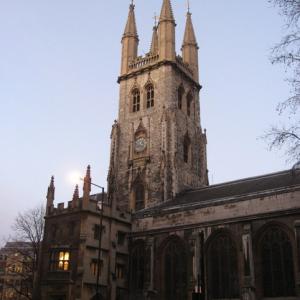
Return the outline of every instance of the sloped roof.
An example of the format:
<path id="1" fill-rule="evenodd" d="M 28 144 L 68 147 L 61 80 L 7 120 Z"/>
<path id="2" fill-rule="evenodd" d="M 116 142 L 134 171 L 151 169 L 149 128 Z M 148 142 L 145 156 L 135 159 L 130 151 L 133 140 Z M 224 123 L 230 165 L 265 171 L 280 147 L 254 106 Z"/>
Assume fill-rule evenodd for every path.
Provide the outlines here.
<path id="1" fill-rule="evenodd" d="M 175 199 L 165 202 L 154 207 L 148 208 L 136 213 L 136 217 L 140 217 L 149 214 L 166 212 L 173 209 L 178 209 L 192 205 L 197 204 L 205 206 L 213 205 L 215 203 L 220 203 L 221 200 L 226 201 L 226 200 L 250 198 L 254 198 L 260 195 L 274 193 L 278 193 L 278 194 L 287 192 L 289 188 L 296 187 L 300 188 L 300 170 L 288 170 L 286 171 L 249 178 L 223 183 L 188 191 L 178 195 Z"/>

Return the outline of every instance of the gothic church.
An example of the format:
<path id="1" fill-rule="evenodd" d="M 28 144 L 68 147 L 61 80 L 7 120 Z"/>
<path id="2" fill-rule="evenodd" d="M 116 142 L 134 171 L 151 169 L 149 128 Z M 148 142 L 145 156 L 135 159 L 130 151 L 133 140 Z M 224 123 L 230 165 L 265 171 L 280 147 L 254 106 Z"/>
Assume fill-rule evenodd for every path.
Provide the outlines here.
<path id="1" fill-rule="evenodd" d="M 187 300 L 194 299 L 213 300 L 242 299 L 246 300 L 271 299 L 297 300 L 300 296 L 300 169 L 295 169 L 209 186 L 206 153 L 206 132 L 201 128 L 200 107 L 201 86 L 199 82 L 198 46 L 192 22 L 191 12 L 187 13 L 185 29 L 182 46 L 182 55 L 177 54 L 175 44 L 176 24 L 170 0 L 163 0 L 159 21 L 154 25 L 150 52 L 143 56 L 138 55 L 139 38 L 135 18 L 135 7 L 131 3 L 122 42 L 121 73 L 118 80 L 120 86 L 119 115 L 112 128 L 110 162 L 108 177 L 108 191 L 106 195 L 90 195 L 92 180 L 89 166 L 84 180 L 83 197 L 79 196 L 78 186 L 66 208 L 62 202 L 54 208 L 54 179 L 52 178 L 47 195 L 47 212 L 42 254 L 41 281 L 41 300 L 96 299 L 99 294 L 102 299 L 117 300 L 128 299 Z M 101 222 L 99 226 L 99 209 L 96 204 L 101 196 Z"/>

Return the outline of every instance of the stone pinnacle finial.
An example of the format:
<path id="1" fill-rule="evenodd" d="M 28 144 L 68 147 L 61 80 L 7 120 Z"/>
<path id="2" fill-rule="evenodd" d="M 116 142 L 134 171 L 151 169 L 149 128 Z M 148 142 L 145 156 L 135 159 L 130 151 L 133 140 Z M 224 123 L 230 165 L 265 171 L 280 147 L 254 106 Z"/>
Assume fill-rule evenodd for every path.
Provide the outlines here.
<path id="1" fill-rule="evenodd" d="M 91 169 L 90 165 L 88 165 L 86 173 L 86 176 L 84 178 L 84 184 L 83 189 L 84 193 L 88 193 L 89 194 L 91 190 Z"/>
<path id="2" fill-rule="evenodd" d="M 54 176 L 51 177 L 49 188 L 48 186 L 47 198 L 52 198 L 54 200 L 55 185 L 54 184 Z"/>
<path id="3" fill-rule="evenodd" d="M 126 25 L 124 32 L 123 38 L 124 37 L 128 37 L 130 36 L 138 38 L 136 23 L 134 9 L 135 8 L 134 1 L 132 1 L 129 7 L 129 12 Z"/>
<path id="4" fill-rule="evenodd" d="M 155 25 L 153 28 L 152 40 L 151 42 L 150 53 L 153 54 L 157 54 L 158 52 L 158 40 L 157 25 Z M 156 23 L 156 21 L 154 22 Z"/>
<path id="5" fill-rule="evenodd" d="M 190 11 L 188 11 L 186 20 L 186 24 L 184 36 L 183 43 L 183 47 L 187 45 L 192 45 L 198 47 L 197 44 L 196 38 L 193 25 Z"/>
<path id="6" fill-rule="evenodd" d="M 77 184 L 75 187 L 75 188 L 73 196 L 73 201 L 77 201 L 79 198 L 79 188 Z"/>
<path id="7" fill-rule="evenodd" d="M 163 0 L 163 3 L 160 16 L 160 22 L 166 20 L 175 22 L 172 8 L 170 0 Z"/>

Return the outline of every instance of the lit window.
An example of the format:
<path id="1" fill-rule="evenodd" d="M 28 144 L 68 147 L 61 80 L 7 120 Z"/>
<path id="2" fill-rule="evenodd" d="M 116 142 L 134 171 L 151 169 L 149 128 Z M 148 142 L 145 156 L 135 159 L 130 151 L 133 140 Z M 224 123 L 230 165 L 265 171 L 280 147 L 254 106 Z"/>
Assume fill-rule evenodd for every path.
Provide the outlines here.
<path id="1" fill-rule="evenodd" d="M 98 269 L 99 263 L 98 265 L 98 261 L 97 259 L 93 259 L 90 264 L 90 269 L 91 273 L 93 276 L 97 276 Z M 99 274 L 101 275 L 101 271 L 103 266 L 103 261 L 100 261 L 100 267 L 99 272 L 100 270 Z"/>
<path id="2" fill-rule="evenodd" d="M 59 252 L 59 262 L 58 266 L 59 270 L 61 270 L 65 271 L 69 270 L 69 264 L 70 256 L 69 252 Z"/>
<path id="3" fill-rule="evenodd" d="M 66 251 L 55 251 L 51 253 L 50 262 L 50 270 L 53 271 L 68 271 L 70 268 L 70 252 Z"/>
<path id="4" fill-rule="evenodd" d="M 125 277 L 125 266 L 122 264 L 116 264 L 116 278 L 119 279 L 124 279 Z"/>
<path id="5" fill-rule="evenodd" d="M 150 108 L 154 106 L 154 87 L 152 85 L 148 85 L 146 89 L 147 97 L 147 108 Z"/>
<path id="6" fill-rule="evenodd" d="M 138 89 L 135 89 L 132 93 L 133 107 L 132 111 L 135 112 L 141 111 L 140 110 L 140 93 Z"/>

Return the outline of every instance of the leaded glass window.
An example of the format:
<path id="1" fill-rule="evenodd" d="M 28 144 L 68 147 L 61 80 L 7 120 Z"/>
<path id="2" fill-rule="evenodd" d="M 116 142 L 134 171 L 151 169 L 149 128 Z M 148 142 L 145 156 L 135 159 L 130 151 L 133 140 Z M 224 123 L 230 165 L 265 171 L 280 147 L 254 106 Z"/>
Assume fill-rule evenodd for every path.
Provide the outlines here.
<path id="1" fill-rule="evenodd" d="M 132 110 L 133 112 L 137 112 L 140 111 L 140 91 L 137 89 L 135 89 L 132 93 L 132 103 L 133 105 Z"/>
<path id="2" fill-rule="evenodd" d="M 220 233 L 214 238 L 209 247 L 208 252 L 208 284 L 210 299 L 226 299 L 239 298 L 239 288 L 238 271 L 238 267 L 237 250 L 235 245 L 231 238 L 226 233 Z"/>
<path id="3" fill-rule="evenodd" d="M 261 259 L 262 265 L 263 287 L 264 296 L 269 298 L 274 297 L 287 297 L 295 295 L 295 284 L 294 273 L 293 254 L 291 242 L 287 234 L 279 227 L 272 227 L 265 233 L 261 241 Z"/>

